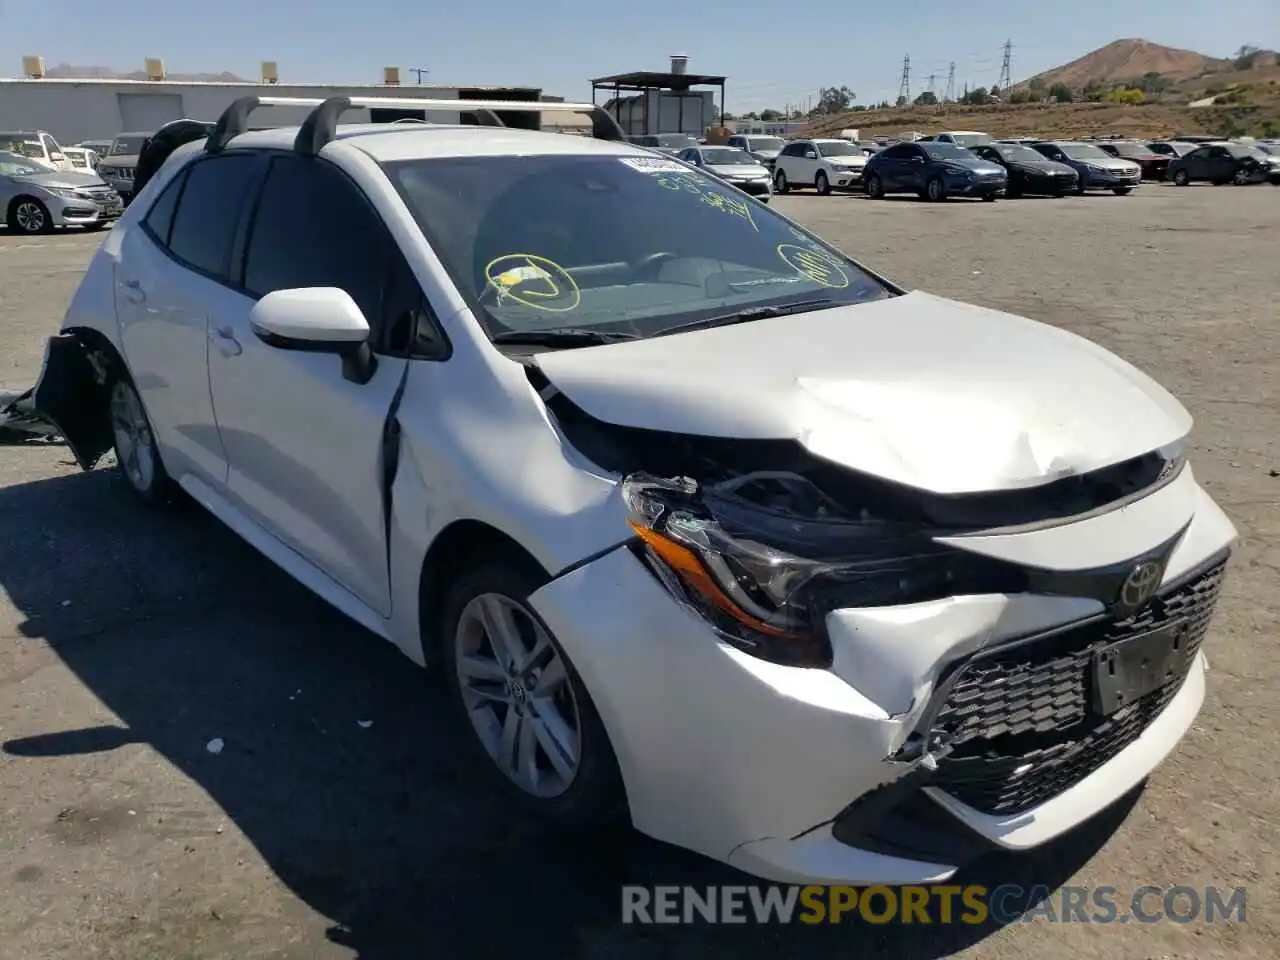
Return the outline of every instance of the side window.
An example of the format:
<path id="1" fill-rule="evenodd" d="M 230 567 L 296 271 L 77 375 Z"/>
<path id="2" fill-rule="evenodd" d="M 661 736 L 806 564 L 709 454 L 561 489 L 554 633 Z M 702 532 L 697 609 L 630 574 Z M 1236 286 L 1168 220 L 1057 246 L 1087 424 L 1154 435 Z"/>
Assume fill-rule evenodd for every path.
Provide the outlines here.
<path id="1" fill-rule="evenodd" d="M 406 338 L 400 328 L 408 299 L 420 306 L 423 298 L 395 243 L 376 212 L 352 181 L 327 161 L 278 156 L 271 164 L 246 248 L 243 285 L 255 297 L 277 290 L 326 286 L 344 289 L 362 310 L 370 325 L 372 343 L 382 345 L 385 339 L 403 343 Z"/>
<path id="2" fill-rule="evenodd" d="M 188 173 L 184 170 L 169 183 L 148 212 L 143 222 L 143 226 L 160 245 L 168 247 L 174 216 L 183 185 Z"/>
<path id="3" fill-rule="evenodd" d="M 788 144 L 782 152 L 782 156 L 793 157 L 802 156 L 804 151 L 802 144 L 795 142 Z"/>
<path id="4" fill-rule="evenodd" d="M 55 140 L 48 134 L 42 134 L 41 139 L 47 155 L 51 156 L 56 153 L 61 153 L 61 149 Z"/>
<path id="5" fill-rule="evenodd" d="M 259 156 L 229 153 L 196 161 L 188 168 L 185 185 L 170 229 L 169 249 L 173 255 L 192 267 L 220 280 L 228 279 L 231 250 L 249 192 L 257 178 Z"/>
<path id="6" fill-rule="evenodd" d="M 910 148 L 903 145 L 892 146 L 882 151 L 880 155 L 889 160 L 900 160 L 904 159 L 910 155 Z"/>

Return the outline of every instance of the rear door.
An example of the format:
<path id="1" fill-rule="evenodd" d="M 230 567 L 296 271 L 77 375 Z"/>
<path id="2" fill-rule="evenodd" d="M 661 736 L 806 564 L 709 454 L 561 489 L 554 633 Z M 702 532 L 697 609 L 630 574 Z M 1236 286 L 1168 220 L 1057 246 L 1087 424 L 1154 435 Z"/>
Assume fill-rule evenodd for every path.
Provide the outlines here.
<path id="1" fill-rule="evenodd" d="M 226 482 L 227 464 L 217 427 L 209 391 L 208 360 L 211 315 L 239 296 L 229 285 L 228 274 L 234 249 L 252 190 L 260 178 L 264 162 L 261 155 L 232 152 L 196 160 L 164 189 L 141 222 L 124 230 L 116 270 L 116 306 L 124 355 L 162 449 L 167 469 L 176 478 L 190 472 L 219 487 Z"/>

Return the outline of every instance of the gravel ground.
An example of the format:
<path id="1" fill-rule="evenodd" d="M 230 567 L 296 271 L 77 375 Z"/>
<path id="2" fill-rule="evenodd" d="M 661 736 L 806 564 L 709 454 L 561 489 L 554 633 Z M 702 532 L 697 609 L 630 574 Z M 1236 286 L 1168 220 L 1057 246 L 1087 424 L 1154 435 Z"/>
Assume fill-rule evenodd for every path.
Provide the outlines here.
<path id="1" fill-rule="evenodd" d="M 467 957 L 529 950 L 562 957 L 941 957 L 1272 958 L 1280 954 L 1277 908 L 1279 782 L 1264 761 L 1277 746 L 1277 574 L 1280 570 L 1280 411 L 1277 398 L 1280 189 L 1143 187 L 1136 195 L 944 205 L 801 195 L 778 199 L 778 208 L 905 285 L 1024 314 L 1094 337 L 1171 387 L 1194 412 L 1196 473 L 1237 522 L 1242 538 L 1210 645 L 1210 699 L 1193 732 L 1132 802 L 1033 857 L 996 859 L 974 872 L 977 881 L 1117 886 L 1124 894 L 1146 883 L 1249 887 L 1246 923 L 973 927 L 705 928 L 621 927 L 618 884 L 739 882 L 732 872 L 628 833 L 587 848 L 560 841 L 514 819 L 459 769 L 430 678 L 321 604 L 196 509 L 162 517 L 135 509 L 110 471 L 77 472 L 62 447 L 0 447 L 0 870 L 0 957 L 16 960 Z M 69 234 L 32 240 L 0 237 L 0 388 L 28 386 L 98 238 Z"/>

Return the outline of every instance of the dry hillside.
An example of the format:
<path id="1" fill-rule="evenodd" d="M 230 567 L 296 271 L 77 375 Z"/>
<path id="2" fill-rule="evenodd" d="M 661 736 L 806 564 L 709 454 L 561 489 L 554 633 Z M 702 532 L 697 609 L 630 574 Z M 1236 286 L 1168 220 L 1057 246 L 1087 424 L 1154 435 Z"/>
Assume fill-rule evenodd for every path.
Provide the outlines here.
<path id="1" fill-rule="evenodd" d="M 1024 86 L 1037 79 L 1047 88 L 1061 82 L 1077 90 L 1092 84 L 1106 85 L 1137 79 L 1148 73 L 1159 73 L 1171 81 L 1187 80 L 1204 74 L 1230 69 L 1231 61 L 1209 57 L 1192 51 L 1167 47 L 1140 39 L 1120 39 L 1066 64 L 1044 72 L 1017 85 Z"/>
<path id="2" fill-rule="evenodd" d="M 118 72 L 106 67 L 98 66 L 80 66 L 62 63 L 48 69 L 45 76 L 55 79 L 102 79 L 147 80 L 146 71 Z M 197 82 L 245 82 L 243 78 L 229 72 L 215 73 L 171 73 L 166 74 L 170 81 Z"/>

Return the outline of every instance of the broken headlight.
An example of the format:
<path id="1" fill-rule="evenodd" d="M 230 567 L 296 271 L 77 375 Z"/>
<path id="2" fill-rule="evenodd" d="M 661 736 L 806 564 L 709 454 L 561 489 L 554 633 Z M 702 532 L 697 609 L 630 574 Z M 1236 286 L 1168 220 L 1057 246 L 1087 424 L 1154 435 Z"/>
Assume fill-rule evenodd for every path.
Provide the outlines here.
<path id="1" fill-rule="evenodd" d="M 916 524 L 898 523 L 842 508 L 803 476 L 784 472 L 751 474 L 717 484 L 701 485 L 688 478 L 662 479 L 635 473 L 624 480 L 623 495 L 649 565 L 672 593 L 692 606 L 730 643 L 766 660 L 797 666 L 829 667 L 832 655 L 825 629 L 825 615 L 834 609 L 902 604 L 973 592 L 1004 592 L 1018 589 L 1018 575 L 1012 568 L 938 544 Z"/>

